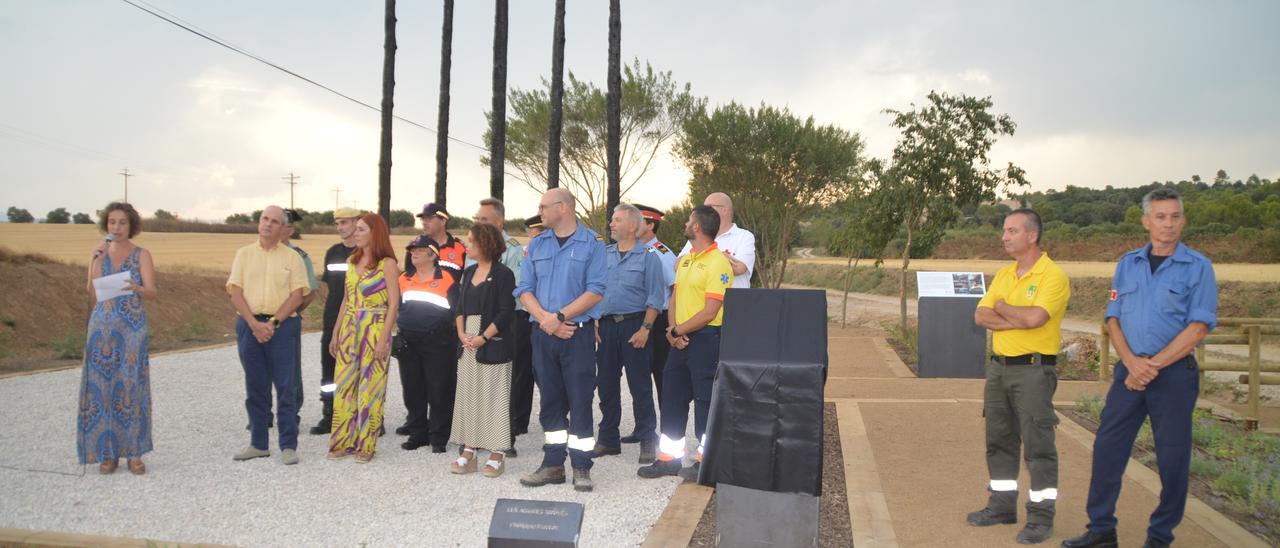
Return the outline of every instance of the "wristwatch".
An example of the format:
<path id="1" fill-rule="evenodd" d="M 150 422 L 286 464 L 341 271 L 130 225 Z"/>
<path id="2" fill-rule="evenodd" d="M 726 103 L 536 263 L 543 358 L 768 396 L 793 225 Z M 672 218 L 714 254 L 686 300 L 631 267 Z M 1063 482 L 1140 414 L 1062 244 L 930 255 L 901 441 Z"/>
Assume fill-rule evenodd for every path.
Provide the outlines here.
<path id="1" fill-rule="evenodd" d="M 678 338 L 680 336 L 678 332 L 677 331 L 675 326 L 672 326 L 670 329 L 671 336 L 674 340 L 674 338 Z"/>
<path id="2" fill-rule="evenodd" d="M 558 311 L 557 310 L 556 315 L 557 320 L 562 321 L 560 322 L 566 321 L 566 318 L 562 311 Z"/>
<path id="3" fill-rule="evenodd" d="M 280 324 L 280 320 L 272 316 L 269 320 L 273 327 L 274 328 L 278 328 Z"/>
<path id="4" fill-rule="evenodd" d="M 653 328 L 653 324 L 648 322 L 644 323 L 642 323 L 642 327 L 647 330 L 651 331 Z"/>

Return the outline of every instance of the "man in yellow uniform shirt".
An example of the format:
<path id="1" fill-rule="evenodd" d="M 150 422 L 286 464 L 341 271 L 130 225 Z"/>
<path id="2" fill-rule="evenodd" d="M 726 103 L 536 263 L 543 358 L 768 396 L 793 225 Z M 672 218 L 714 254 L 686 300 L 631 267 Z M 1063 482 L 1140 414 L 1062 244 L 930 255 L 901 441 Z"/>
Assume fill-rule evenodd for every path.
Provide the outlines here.
<path id="1" fill-rule="evenodd" d="M 1030 209 L 1017 209 L 1006 215 L 1002 239 L 1006 251 L 1016 262 L 998 271 L 975 313 L 975 323 L 993 331 L 993 354 L 988 365 L 984 394 L 987 460 L 990 477 L 988 506 L 967 516 L 968 524 L 979 526 L 1017 523 L 1019 454 L 1024 451 L 1031 478 L 1026 525 L 1015 538 L 1021 544 L 1037 544 L 1051 537 L 1057 492 L 1058 462 L 1054 429 L 1058 421 L 1051 402 L 1057 386 L 1056 357 L 1061 337 L 1060 327 L 1070 295 L 1068 277 L 1040 248 L 1041 223 L 1039 215 Z"/>
<path id="2" fill-rule="evenodd" d="M 717 246 L 715 240 L 720 224 L 719 212 L 706 205 L 694 208 L 685 227 L 685 237 L 691 242 L 691 252 L 679 258 L 675 283 L 668 310 L 669 325 L 666 336 L 672 348 L 663 372 L 663 390 L 660 396 L 661 422 L 658 459 L 653 464 L 638 469 L 638 475 L 647 479 L 679 474 L 687 478 L 696 478 L 703 450 L 703 441 L 718 358 L 725 291 L 733 284 L 733 269 L 729 261 Z M 688 408 L 690 400 L 694 401 L 695 433 L 699 441 L 697 458 L 690 467 L 682 471 L 681 467 L 686 448 L 685 435 L 688 417 Z"/>

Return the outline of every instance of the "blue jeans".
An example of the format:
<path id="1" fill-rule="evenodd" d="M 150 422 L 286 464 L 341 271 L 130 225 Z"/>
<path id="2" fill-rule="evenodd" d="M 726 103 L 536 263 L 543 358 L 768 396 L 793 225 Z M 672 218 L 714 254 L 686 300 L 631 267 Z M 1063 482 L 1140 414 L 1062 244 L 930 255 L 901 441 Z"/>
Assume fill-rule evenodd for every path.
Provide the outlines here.
<path id="1" fill-rule="evenodd" d="M 1129 374 L 1122 362 L 1115 365 L 1113 383 L 1108 393 L 1093 448 L 1092 475 L 1087 503 L 1090 531 L 1102 533 L 1116 530 L 1115 508 L 1122 484 L 1122 478 L 1137 434 L 1145 418 L 1150 416 L 1162 488 L 1157 507 L 1150 517 L 1148 537 L 1167 543 L 1174 541 L 1173 530 L 1182 520 L 1188 494 L 1189 470 L 1192 442 L 1192 416 L 1199 389 L 1199 373 L 1195 359 L 1190 356 L 1164 367 L 1144 391 L 1129 391 L 1124 384 Z"/>
<path id="2" fill-rule="evenodd" d="M 596 381 L 594 343 L 594 330 L 591 324 L 585 324 L 577 329 L 572 337 L 566 340 L 545 333 L 535 325 L 532 336 L 534 356 L 533 365 L 541 392 L 539 420 L 545 434 L 543 467 L 563 467 L 567 454 L 570 458 L 574 469 L 591 469 L 594 445 L 592 406 Z"/>
<path id="3" fill-rule="evenodd" d="M 720 327 L 707 326 L 689 335 L 689 344 L 683 350 L 671 348 L 663 375 L 661 433 L 674 440 L 683 439 L 687 428 L 689 403 L 694 401 L 694 428 L 699 444 L 706 429 L 710 401 L 719 357 Z"/>
<path id="4" fill-rule="evenodd" d="M 642 439 L 656 439 L 656 417 L 650 373 L 650 364 L 652 349 L 647 333 L 645 347 L 636 349 L 628 340 L 640 329 L 643 318 L 635 318 L 618 322 L 604 320 L 600 322 L 600 344 L 597 350 L 597 386 L 600 398 L 601 418 L 598 441 L 600 445 L 613 448 L 621 446 L 619 427 L 621 415 L 620 381 L 624 370 L 631 396 L 635 423 L 635 435 Z"/>
<path id="5" fill-rule="evenodd" d="M 293 449 L 297 447 L 298 421 L 296 404 L 297 390 L 294 380 L 295 354 L 297 350 L 296 338 L 300 336 L 300 318 L 294 317 L 281 322 L 272 338 L 267 343 L 258 343 L 246 321 L 237 319 L 236 328 L 239 357 L 245 373 L 246 398 L 245 405 L 249 417 L 251 434 L 251 444 L 255 449 L 268 450 L 268 425 L 272 408 L 271 391 L 273 384 L 276 391 L 276 425 L 279 430 L 279 448 L 284 449 Z"/>

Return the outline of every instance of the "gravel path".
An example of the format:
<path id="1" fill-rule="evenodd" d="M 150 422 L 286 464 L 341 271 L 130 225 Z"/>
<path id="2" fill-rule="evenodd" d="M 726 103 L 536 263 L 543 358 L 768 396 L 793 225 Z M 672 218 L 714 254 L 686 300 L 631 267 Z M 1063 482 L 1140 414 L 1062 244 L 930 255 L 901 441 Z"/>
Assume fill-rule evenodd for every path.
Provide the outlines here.
<path id="1" fill-rule="evenodd" d="M 641 480 L 635 475 L 638 446 L 626 445 L 622 456 L 601 458 L 594 467 L 595 493 L 579 494 L 569 484 L 532 489 L 518 485 L 518 477 L 536 468 L 541 459 L 536 397 L 532 433 L 518 439 L 519 458 L 511 459 L 508 472 L 498 479 L 449 475 L 447 467 L 455 454 L 430 454 L 428 447 L 410 452 L 398 447 L 404 438 L 389 434 L 380 441 L 377 459 L 366 465 L 324 459 L 328 436 L 308 436 L 304 430 L 318 421 L 319 333 L 303 335 L 305 402 L 299 447 L 300 465 L 282 466 L 272 429 L 271 458 L 234 463 L 230 456 L 248 445 L 242 373 L 234 346 L 156 357 L 151 365 L 155 451 L 145 456 L 148 474 L 135 478 L 122 467 L 112 476 L 100 476 L 95 467 L 76 465 L 74 432 L 80 369 L 0 379 L 0 415 L 8 417 L 0 435 L 0 527 L 7 527 L 188 542 L 206 542 L 256 546 L 484 546 L 495 500 L 505 498 L 575 501 L 586 504 L 582 546 L 640 545 L 674 492 L 679 479 Z M 402 424 L 405 414 L 395 362 L 391 363 L 386 420 L 391 427 Z M 629 398 L 624 387 L 623 435 L 632 431 Z"/>

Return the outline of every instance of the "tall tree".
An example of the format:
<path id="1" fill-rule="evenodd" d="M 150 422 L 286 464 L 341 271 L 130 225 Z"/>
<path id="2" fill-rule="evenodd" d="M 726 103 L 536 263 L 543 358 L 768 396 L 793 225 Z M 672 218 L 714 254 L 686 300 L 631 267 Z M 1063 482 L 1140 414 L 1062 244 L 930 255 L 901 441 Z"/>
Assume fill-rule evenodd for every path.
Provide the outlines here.
<path id="1" fill-rule="evenodd" d="M 550 118 L 548 126 L 546 185 L 548 189 L 559 187 L 561 151 L 561 136 L 563 124 L 563 91 L 565 31 L 565 0 L 556 0 L 552 60 L 552 77 L 550 93 Z"/>
<path id="2" fill-rule="evenodd" d="M 621 35 L 620 12 L 620 0 L 610 0 L 608 47 L 607 101 L 607 138 L 606 151 L 607 177 L 606 208 L 604 215 L 606 225 L 611 217 L 613 209 L 617 206 L 620 200 L 620 167 L 621 109 L 620 105 L 621 99 L 620 45 Z"/>
<path id="3" fill-rule="evenodd" d="M 675 152 L 692 174 L 689 189 L 691 202 L 699 203 L 712 191 L 726 192 L 734 201 L 735 221 L 755 234 L 757 245 L 756 271 L 765 287 L 778 287 L 784 278 L 792 241 L 801 220 L 809 218 L 817 208 L 835 203 L 856 190 L 861 182 L 863 142 L 858 135 L 832 125 L 818 125 L 812 117 L 802 119 L 787 110 L 764 105 L 749 109 L 734 102 L 717 108 L 712 114 L 701 113 L 688 119 L 683 137 L 675 144 Z"/>
<path id="4" fill-rule="evenodd" d="M 454 0 L 443 0 L 439 104 L 438 109 L 435 196 L 435 202 L 443 206 L 447 204 L 447 173 L 451 70 L 451 47 L 452 43 Z"/>
<path id="5" fill-rule="evenodd" d="M 689 84 L 677 85 L 669 72 L 660 73 L 636 60 L 632 66 L 623 66 L 621 102 L 620 197 L 624 195 L 646 174 L 659 154 L 680 133 L 683 122 L 689 115 L 705 108 L 706 100 L 692 96 Z M 602 235 L 606 229 L 601 211 L 605 206 L 607 181 L 606 176 L 607 104 L 605 93 L 592 83 L 580 81 L 570 71 L 564 95 L 564 125 L 561 142 L 560 185 L 570 190 L 578 198 L 578 212 L 586 223 Z M 511 116 L 508 120 L 506 160 L 511 176 L 540 194 L 550 179 L 548 167 L 550 105 L 548 81 L 543 80 L 543 88 L 527 90 L 513 88 L 510 95 Z M 481 156 L 481 163 L 491 167 L 496 163 L 490 156 Z"/>
<path id="6" fill-rule="evenodd" d="M 508 0 L 495 0 L 495 20 L 493 54 L 492 108 L 490 134 L 490 195 L 500 200 L 503 199 L 506 134 L 506 86 L 507 64 L 508 10 Z"/>
<path id="7" fill-rule="evenodd" d="M 385 219 L 390 219 L 390 202 L 392 155 L 392 133 L 395 55 L 397 47 L 395 32 L 396 23 L 395 0 L 385 0 L 385 30 L 381 112 L 381 139 L 379 169 L 378 212 Z"/>
<path id="8" fill-rule="evenodd" d="M 873 259 L 876 266 L 882 263 L 888 243 L 896 236 L 901 223 L 890 213 L 885 193 L 877 189 L 859 188 L 833 207 L 835 218 L 831 235 L 826 245 L 827 252 L 834 256 L 848 257 L 844 280 L 841 324 L 845 325 L 847 318 L 847 306 L 852 278 L 861 259 Z M 868 164 L 873 172 L 876 168 L 877 161 L 873 160 Z"/>
<path id="9" fill-rule="evenodd" d="M 881 190 L 886 193 L 892 216 L 899 218 L 906 233 L 906 242 L 903 249 L 900 284 L 900 324 L 905 333 L 908 328 L 906 309 L 906 282 L 910 259 L 918 237 L 938 238 L 955 219 L 958 208 L 995 199 L 997 190 L 1006 191 L 1013 187 L 1027 185 L 1024 170 L 1011 163 L 1000 170 L 992 166 L 988 155 L 998 136 L 1013 134 L 1017 126 L 1007 114 L 995 115 L 990 112 L 993 103 L 990 97 L 977 98 L 964 95 L 954 96 L 934 91 L 927 96 L 928 104 L 905 112 L 885 110 L 894 117 L 891 126 L 901 130 L 901 136 L 893 152 L 892 165 L 873 174 Z"/>

